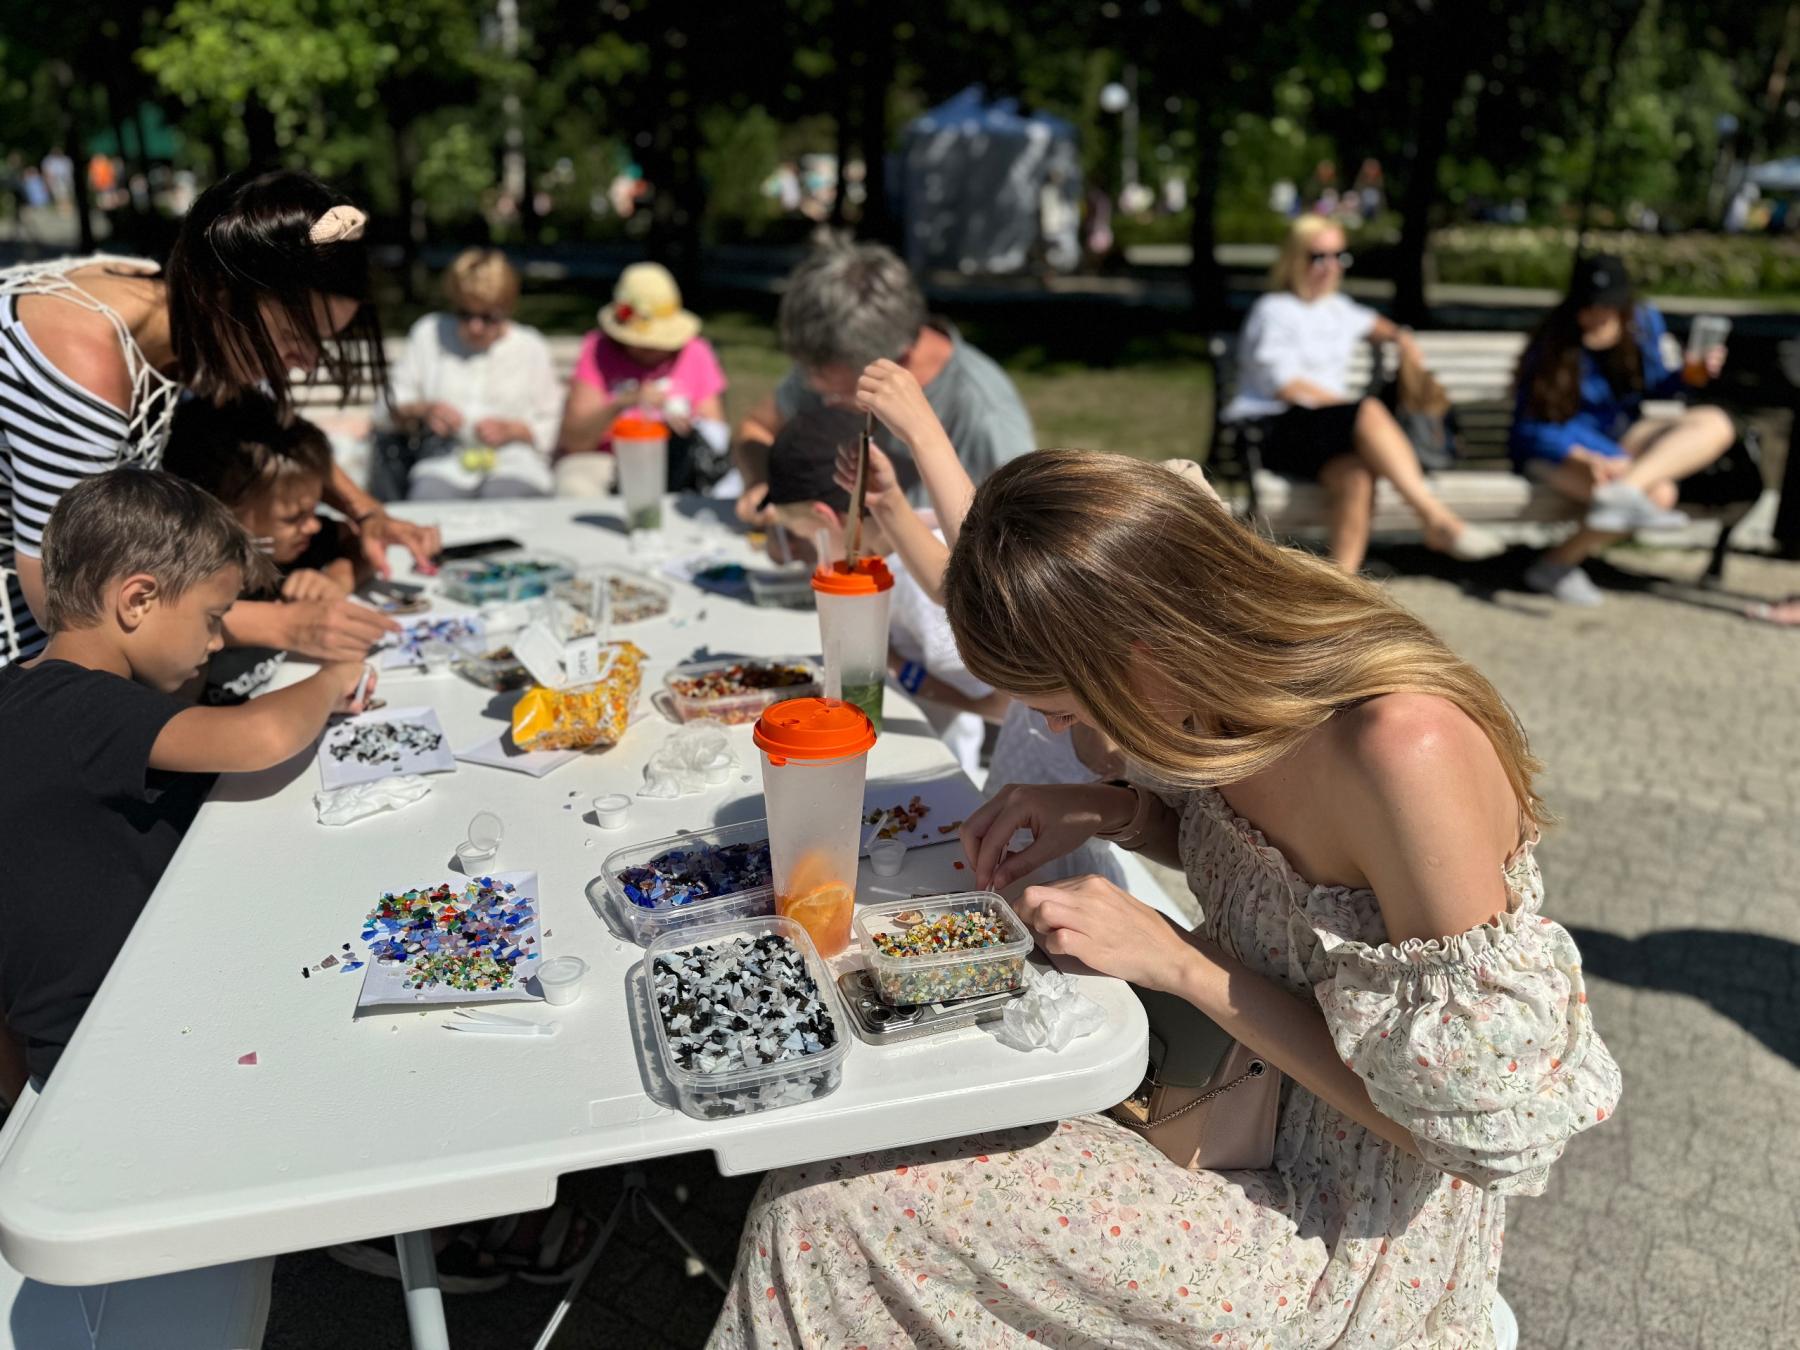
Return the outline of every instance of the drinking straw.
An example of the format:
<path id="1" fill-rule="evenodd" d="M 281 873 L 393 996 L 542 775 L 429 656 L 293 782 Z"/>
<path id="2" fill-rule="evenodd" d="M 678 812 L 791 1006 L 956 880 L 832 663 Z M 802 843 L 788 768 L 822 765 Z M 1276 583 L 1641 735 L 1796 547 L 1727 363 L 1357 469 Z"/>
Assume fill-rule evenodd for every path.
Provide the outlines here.
<path id="1" fill-rule="evenodd" d="M 857 466 L 854 490 L 852 496 L 850 530 L 847 539 L 845 562 L 847 568 L 853 568 L 860 554 L 860 536 L 865 499 L 869 454 L 874 427 L 874 416 L 872 412 L 865 415 L 865 423 L 859 440 Z"/>

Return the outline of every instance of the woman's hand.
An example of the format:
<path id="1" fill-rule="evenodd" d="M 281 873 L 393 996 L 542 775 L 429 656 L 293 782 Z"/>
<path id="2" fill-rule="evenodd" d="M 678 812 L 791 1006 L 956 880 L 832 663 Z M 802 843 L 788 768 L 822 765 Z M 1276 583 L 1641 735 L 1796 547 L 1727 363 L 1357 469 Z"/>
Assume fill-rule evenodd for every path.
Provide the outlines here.
<path id="1" fill-rule="evenodd" d="M 1586 472 L 1594 489 L 1621 478 L 1630 468 L 1632 461 L 1627 457 L 1606 455 L 1580 446 L 1576 446 L 1571 449 L 1567 458 Z"/>
<path id="2" fill-rule="evenodd" d="M 1721 373 L 1727 358 L 1727 349 L 1723 344 L 1710 348 L 1706 353 L 1704 359 L 1705 368 L 1710 378 L 1716 379 Z"/>
<path id="3" fill-rule="evenodd" d="M 314 569 L 304 568 L 293 571 L 284 579 L 281 589 L 281 597 L 288 602 L 341 599 L 349 593 L 349 589 L 324 573 Z"/>
<path id="4" fill-rule="evenodd" d="M 434 401 L 426 404 L 419 415 L 424 428 L 435 435 L 448 437 L 456 435 L 465 422 L 462 413 L 452 405 L 441 401 Z"/>
<path id="5" fill-rule="evenodd" d="M 345 599 L 304 601 L 280 606 L 285 634 L 280 646 L 297 655 L 320 661 L 362 663 L 374 645 L 387 635 L 402 630 L 399 623 L 371 608 Z"/>
<path id="6" fill-rule="evenodd" d="M 861 411 L 872 413 L 905 445 L 916 448 L 919 441 L 941 431 L 941 425 L 917 379 L 894 361 L 883 359 L 871 363 L 858 379 L 854 405 Z"/>
<path id="7" fill-rule="evenodd" d="M 532 443 L 531 429 L 520 421 L 489 416 L 477 422 L 474 429 L 476 438 L 484 445 L 493 448 L 515 442 Z"/>
<path id="8" fill-rule="evenodd" d="M 442 549 L 441 533 L 436 526 L 424 526 L 390 516 L 384 508 L 378 507 L 355 523 L 364 554 L 378 576 L 386 577 L 392 574 L 386 556 L 388 545 L 400 545 L 413 555 L 418 571 L 426 575 L 434 575 L 438 569 L 433 561 Z"/>
<path id="9" fill-rule="evenodd" d="M 1103 829 L 1120 829 L 1129 823 L 1137 806 L 1134 792 L 1105 784 L 1052 785 L 1010 784 L 968 818 L 959 834 L 980 889 L 999 890 L 1048 863 L 1067 855 Z M 1015 853 L 1008 853 L 1013 836 L 1022 829 L 1034 836 L 1031 845 Z"/>
<path id="10" fill-rule="evenodd" d="M 1015 907 L 1019 917 L 1037 933 L 1046 952 L 1070 956 L 1094 970 L 1151 989 L 1176 993 L 1182 989 L 1184 972 L 1195 954 L 1184 936 L 1166 918 L 1101 876 L 1089 875 L 1026 888 Z"/>
<path id="11" fill-rule="evenodd" d="M 736 517 L 742 523 L 753 528 L 764 528 L 775 520 L 774 509 L 766 505 L 770 486 L 766 483 L 752 484 L 738 498 L 735 508 Z"/>
<path id="12" fill-rule="evenodd" d="M 892 461 L 882 450 L 871 441 L 864 490 L 864 504 L 867 511 L 876 512 L 903 496 Z M 858 450 L 855 446 L 840 448 L 834 468 L 834 483 L 854 497 Z"/>

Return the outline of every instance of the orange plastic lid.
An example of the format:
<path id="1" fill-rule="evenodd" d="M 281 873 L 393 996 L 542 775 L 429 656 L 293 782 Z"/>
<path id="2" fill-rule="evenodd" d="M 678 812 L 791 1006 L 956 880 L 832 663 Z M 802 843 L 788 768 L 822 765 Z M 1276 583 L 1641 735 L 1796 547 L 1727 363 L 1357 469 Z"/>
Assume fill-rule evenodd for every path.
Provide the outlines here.
<path id="1" fill-rule="evenodd" d="M 891 589 L 895 580 L 881 557 L 871 556 L 858 559 L 853 568 L 838 560 L 815 571 L 811 584 L 814 591 L 844 595 L 876 594 Z"/>
<path id="2" fill-rule="evenodd" d="M 754 728 L 753 740 L 777 765 L 789 761 L 832 761 L 844 759 L 866 752 L 876 744 L 877 737 L 869 717 L 856 705 L 838 700 L 819 698 L 797 698 L 774 704 L 762 713 Z"/>
<path id="3" fill-rule="evenodd" d="M 609 432 L 609 439 L 648 440 L 667 439 L 669 432 L 666 423 L 633 414 L 625 414 L 614 421 Z"/>

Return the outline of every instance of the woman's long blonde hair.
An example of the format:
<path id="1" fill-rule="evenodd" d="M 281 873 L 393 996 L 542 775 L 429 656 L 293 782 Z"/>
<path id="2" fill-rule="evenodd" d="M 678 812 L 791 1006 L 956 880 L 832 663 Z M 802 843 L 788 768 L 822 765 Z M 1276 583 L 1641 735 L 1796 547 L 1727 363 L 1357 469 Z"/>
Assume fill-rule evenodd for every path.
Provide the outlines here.
<path id="1" fill-rule="evenodd" d="M 1272 290 L 1301 294 L 1301 285 L 1310 267 L 1310 255 L 1320 235 L 1333 230 L 1343 233 L 1343 227 L 1329 218 L 1315 213 L 1305 213 L 1293 219 L 1269 276 L 1269 284 Z"/>
<path id="2" fill-rule="evenodd" d="M 1071 692 L 1124 751 L 1169 784 L 1206 788 L 1237 782 L 1276 763 L 1336 713 L 1382 695 L 1404 691 L 1434 694 L 1451 701 L 1480 726 L 1498 754 L 1525 817 L 1539 825 L 1549 818 L 1532 782 L 1540 768 L 1513 713 L 1486 679 L 1378 588 L 1304 552 L 1274 545 L 1231 517 L 1223 505 L 1158 465 L 1121 455 L 1047 449 L 1012 461 L 978 489 L 944 577 L 949 620 L 969 673 L 1003 691 L 1026 697 Z M 1173 728 L 1134 695 L 1130 677 L 1133 646 L 1190 697 L 1202 716 Z"/>

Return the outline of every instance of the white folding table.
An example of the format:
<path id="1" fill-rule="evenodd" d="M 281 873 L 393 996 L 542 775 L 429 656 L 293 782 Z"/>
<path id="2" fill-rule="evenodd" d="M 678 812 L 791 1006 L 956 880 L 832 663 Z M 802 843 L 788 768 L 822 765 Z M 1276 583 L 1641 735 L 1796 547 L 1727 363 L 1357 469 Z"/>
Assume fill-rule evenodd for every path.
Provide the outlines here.
<path id="1" fill-rule="evenodd" d="M 631 1002 L 642 951 L 611 932 L 584 894 L 611 849 L 688 829 L 762 816 L 757 754 L 746 726 L 730 733 L 744 769 L 724 789 L 671 802 L 635 801 L 626 829 L 603 833 L 586 814 L 595 794 L 631 791 L 672 724 L 652 711 L 612 750 L 582 758 L 540 779 L 471 764 L 432 778 L 430 796 L 402 810 L 336 829 L 317 825 L 310 797 L 320 786 L 310 754 L 267 774 L 222 780 L 180 848 L 42 1097 L 0 1157 L 0 1249 L 17 1270 L 51 1284 L 99 1284 L 388 1234 L 413 1235 L 410 1260 L 429 1255 L 428 1230 L 548 1206 L 565 1172 L 707 1149 L 724 1173 L 741 1173 L 1058 1118 L 1116 1103 L 1137 1086 L 1145 1062 L 1146 1026 L 1139 1002 L 1122 982 L 1086 975 L 1081 988 L 1107 1010 L 1107 1025 L 1058 1053 L 1010 1051 L 981 1029 L 886 1048 L 854 1043 L 838 1091 L 814 1103 L 704 1123 L 676 1111 L 645 1054 L 642 1001 Z M 591 967 L 579 1004 L 524 1013 L 562 1023 L 553 1038 L 485 1037 L 446 1033 L 444 1011 L 353 1017 L 362 972 L 300 972 L 359 937 L 361 919 L 380 892 L 453 875 L 452 852 L 474 812 L 495 810 L 507 829 L 494 869 L 538 872 L 544 952 L 582 956 Z M 649 652 L 644 705 L 671 665 L 698 655 L 781 655 L 819 650 L 814 614 L 764 609 L 678 583 L 671 614 L 621 631 Z M 634 562 L 611 503 L 558 502 L 431 508 L 453 539 L 492 529 L 584 561 Z M 504 701 L 459 677 L 387 675 L 386 697 L 434 705 L 457 750 L 504 726 Z M 870 781 L 952 771 L 953 761 L 912 703 L 890 686 L 885 730 L 869 764 Z M 897 879 L 863 878 L 863 899 L 970 887 L 952 844 L 915 850 Z M 717 547 L 748 561 L 744 543 L 720 524 L 674 514 L 669 548 Z M 417 1346 L 442 1344 L 442 1306 L 430 1288 L 408 1302 Z M 67 941 L 79 942 L 82 896 L 54 896 L 68 910 Z M 55 880 L 36 878 L 51 903 Z"/>

